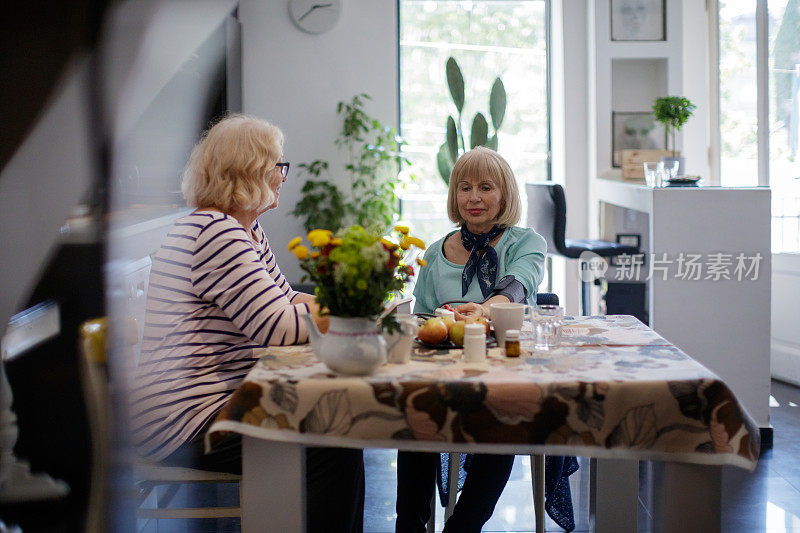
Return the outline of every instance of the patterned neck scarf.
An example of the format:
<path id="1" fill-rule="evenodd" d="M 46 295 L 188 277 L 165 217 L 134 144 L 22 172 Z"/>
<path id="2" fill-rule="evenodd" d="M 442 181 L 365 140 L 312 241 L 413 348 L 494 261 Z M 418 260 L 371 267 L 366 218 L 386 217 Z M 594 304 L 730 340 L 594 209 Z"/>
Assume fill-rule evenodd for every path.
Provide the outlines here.
<path id="1" fill-rule="evenodd" d="M 488 244 L 505 230 L 496 225 L 487 233 L 476 234 L 469 231 L 463 224 L 460 230 L 462 245 L 471 252 L 462 272 L 462 296 L 466 295 L 472 279 L 476 274 L 482 294 L 486 299 L 494 288 L 496 280 L 498 264 L 498 257 L 496 251 Z"/>

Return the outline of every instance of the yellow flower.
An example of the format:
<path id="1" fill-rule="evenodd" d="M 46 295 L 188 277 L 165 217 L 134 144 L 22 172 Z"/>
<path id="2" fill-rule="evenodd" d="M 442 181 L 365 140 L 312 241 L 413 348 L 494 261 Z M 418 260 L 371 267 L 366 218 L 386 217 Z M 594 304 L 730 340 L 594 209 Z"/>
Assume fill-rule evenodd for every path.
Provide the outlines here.
<path id="1" fill-rule="evenodd" d="M 289 251 L 293 251 L 295 247 L 296 247 L 301 243 L 302 239 L 302 237 L 294 237 L 288 244 L 287 248 Z"/>
<path id="2" fill-rule="evenodd" d="M 408 239 L 409 244 L 413 245 L 421 249 L 426 249 L 426 245 L 425 242 L 418 238 L 410 236 L 406 236 L 403 240 Z"/>
<path id="3" fill-rule="evenodd" d="M 394 229 L 400 233 L 404 235 L 408 234 L 410 230 L 407 226 L 399 225 L 394 227 Z"/>
<path id="4" fill-rule="evenodd" d="M 329 234 L 323 233 L 318 233 L 310 232 L 308 238 L 312 245 L 318 248 L 324 247 L 326 245 L 331 241 Z"/>
<path id="5" fill-rule="evenodd" d="M 332 231 L 325 229 L 314 229 L 309 232 L 309 237 L 310 237 L 314 234 L 322 234 L 331 235 Z"/>
<path id="6" fill-rule="evenodd" d="M 332 240 L 331 238 L 330 244 L 334 246 L 340 246 L 343 242 L 343 240 L 339 238 L 333 238 Z"/>
<path id="7" fill-rule="evenodd" d="M 393 250 L 397 249 L 398 245 L 382 237 L 380 240 L 389 250 Z"/>
<path id="8" fill-rule="evenodd" d="M 402 250 L 407 250 L 409 249 L 411 244 L 409 240 L 409 237 L 406 235 L 401 241 L 399 245 Z"/>
<path id="9" fill-rule="evenodd" d="M 309 255 L 309 251 L 308 248 L 302 245 L 298 245 L 294 247 L 293 251 L 296 256 L 299 260 L 303 260 L 304 259 Z"/>
<path id="10" fill-rule="evenodd" d="M 310 254 L 310 258 L 313 259 L 317 259 L 319 256 L 320 258 L 320 252 L 316 251 Z"/>
<path id="11" fill-rule="evenodd" d="M 423 258 L 417 258 L 416 260 L 417 264 L 421 267 L 425 267 L 427 263 Z"/>

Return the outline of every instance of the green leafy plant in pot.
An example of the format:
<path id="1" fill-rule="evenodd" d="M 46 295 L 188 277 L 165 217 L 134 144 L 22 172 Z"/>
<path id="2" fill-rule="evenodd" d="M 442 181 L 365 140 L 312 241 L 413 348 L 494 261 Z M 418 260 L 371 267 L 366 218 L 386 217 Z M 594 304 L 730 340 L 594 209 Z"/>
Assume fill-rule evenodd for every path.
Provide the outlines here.
<path id="1" fill-rule="evenodd" d="M 465 82 L 460 68 L 455 58 L 451 57 L 447 59 L 445 71 L 449 91 L 457 111 L 457 120 L 451 115 L 447 117 L 445 142 L 440 146 L 437 155 L 437 165 L 439 173 L 445 184 L 449 184 L 450 175 L 456 160 L 467 151 L 462 125 L 462 114 L 465 102 Z M 494 150 L 498 149 L 498 131 L 502 124 L 506 110 L 507 96 L 502 80 L 498 76 L 491 87 L 489 102 L 489 112 L 492 124 L 493 132 L 489 137 L 489 126 L 485 116 L 479 112 L 473 118 L 470 130 L 469 149 L 479 146 L 485 146 Z"/>
<path id="2" fill-rule="evenodd" d="M 676 154 L 676 134 L 680 129 L 688 120 L 692 116 L 696 106 L 690 102 L 687 98 L 678 96 L 657 97 L 652 108 L 656 120 L 664 125 L 667 133 L 671 139 L 671 146 L 672 156 L 668 156 L 662 157 L 662 161 L 667 165 L 674 164 L 675 160 L 679 162 L 677 174 L 681 174 L 685 173 L 685 158 Z"/>
<path id="3" fill-rule="evenodd" d="M 349 191 L 342 192 L 336 183 L 323 177 L 331 172 L 328 161 L 320 160 L 298 165 L 312 178 L 306 181 L 301 191 L 302 197 L 291 214 L 303 220 L 306 231 L 322 228 L 330 228 L 334 231 L 355 224 L 379 233 L 385 232 L 395 221 L 398 211 L 397 189 L 402 186 L 397 178 L 402 166 L 411 165 L 401 153 L 399 148 L 405 143 L 393 128 L 386 126 L 364 111 L 365 101 L 372 99 L 363 93 L 353 97 L 351 101 L 342 101 L 337 104 L 337 114 L 342 118 L 342 128 L 335 142 L 337 147 L 344 150 L 348 157 L 344 169 L 349 181 Z"/>

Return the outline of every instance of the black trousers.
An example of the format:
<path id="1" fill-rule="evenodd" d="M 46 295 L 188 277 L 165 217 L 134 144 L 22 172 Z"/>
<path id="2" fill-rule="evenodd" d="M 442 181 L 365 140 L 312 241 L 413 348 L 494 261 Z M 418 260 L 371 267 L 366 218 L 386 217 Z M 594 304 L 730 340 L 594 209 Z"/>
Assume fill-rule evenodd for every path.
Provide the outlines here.
<path id="1" fill-rule="evenodd" d="M 510 475 L 514 459 L 513 455 L 492 455 L 476 454 L 473 458 L 459 498 L 452 515 L 445 524 L 443 533 L 458 533 L 479 532 L 484 524 L 491 516 Z M 397 519 L 395 528 L 397 533 L 421 533 L 426 531 L 426 525 L 430 517 L 430 504 L 435 488 L 437 468 L 441 456 L 437 453 L 400 452 L 398 455 Z"/>
<path id="2" fill-rule="evenodd" d="M 310 448 L 306 449 L 306 476 L 307 528 L 308 533 L 327 532 L 358 533 L 363 532 L 363 519 L 365 492 L 363 453 L 362 449 L 330 448 Z M 192 467 L 205 470 L 241 474 L 242 466 L 242 448 L 240 435 L 232 434 L 209 454 L 204 453 L 203 436 L 206 431 L 202 431 L 199 437 L 184 445 L 161 462 L 170 465 Z"/>

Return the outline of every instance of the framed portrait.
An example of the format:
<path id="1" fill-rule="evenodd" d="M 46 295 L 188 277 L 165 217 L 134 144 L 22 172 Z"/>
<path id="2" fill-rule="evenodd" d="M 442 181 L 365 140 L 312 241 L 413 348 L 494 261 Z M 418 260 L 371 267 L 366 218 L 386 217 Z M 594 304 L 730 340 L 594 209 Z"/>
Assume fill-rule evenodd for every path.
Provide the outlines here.
<path id="1" fill-rule="evenodd" d="M 667 146 L 667 135 L 664 126 L 657 122 L 652 112 L 612 112 L 612 166 L 619 169 L 622 165 L 621 150 L 665 150 Z"/>
<path id="2" fill-rule="evenodd" d="M 666 36 L 666 0 L 610 0 L 611 41 L 666 41 Z"/>

